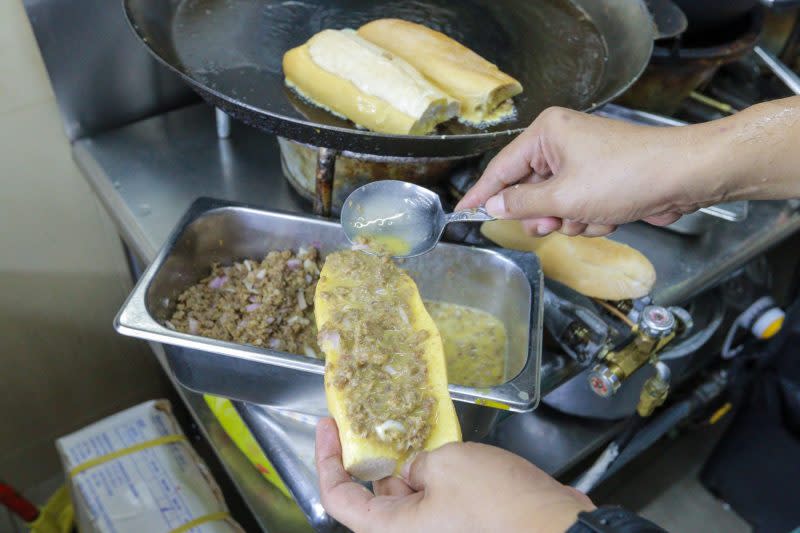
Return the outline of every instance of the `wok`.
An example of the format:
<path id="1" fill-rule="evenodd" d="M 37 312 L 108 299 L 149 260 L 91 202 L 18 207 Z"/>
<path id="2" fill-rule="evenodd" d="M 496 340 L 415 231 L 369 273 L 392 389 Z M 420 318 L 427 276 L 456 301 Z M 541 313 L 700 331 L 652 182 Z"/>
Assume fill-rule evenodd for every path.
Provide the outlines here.
<path id="1" fill-rule="evenodd" d="M 504 144 L 524 129 L 539 112 L 553 104 L 587 111 L 598 107 L 624 92 L 642 72 L 648 62 L 657 32 L 643 0 L 468 0 L 460 2 L 445 0 L 418 0 L 399 2 L 360 0 L 122 0 L 131 27 L 156 58 L 184 78 L 205 100 L 241 121 L 287 138 L 323 147 L 372 154 L 414 156 L 450 156 L 476 154 Z M 379 134 L 361 129 L 299 99 L 285 86 L 281 63 L 284 52 L 302 43 L 321 29 L 355 27 L 381 17 L 397 17 L 421 23 L 438 30 L 465 44 L 520 80 L 526 91 L 515 99 L 517 114 L 514 119 L 480 130 L 451 121 L 433 136 L 406 136 Z"/>
<path id="2" fill-rule="evenodd" d="M 731 25 L 742 23 L 748 14 L 759 5 L 777 9 L 787 9 L 800 5 L 799 0 L 672 0 L 684 13 L 688 21 L 688 32 L 695 35 L 707 32 L 714 32 L 722 30 Z"/>

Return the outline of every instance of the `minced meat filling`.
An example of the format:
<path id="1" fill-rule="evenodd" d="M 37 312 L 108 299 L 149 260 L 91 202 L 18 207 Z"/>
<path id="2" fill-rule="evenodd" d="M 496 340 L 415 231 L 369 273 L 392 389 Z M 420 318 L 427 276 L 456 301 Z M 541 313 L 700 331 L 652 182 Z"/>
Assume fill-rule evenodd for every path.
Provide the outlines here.
<path id="1" fill-rule="evenodd" d="M 328 300 L 335 313 L 319 332 L 319 343 L 338 343 L 339 357 L 335 365 L 328 361 L 327 373 L 333 386 L 345 391 L 344 398 L 348 416 L 354 431 L 363 438 L 374 437 L 389 444 L 399 452 L 421 449 L 430 434 L 435 400 L 428 386 L 428 374 L 424 354 L 428 331 L 413 329 L 407 302 L 412 287 L 398 281 L 405 274 L 389 260 L 356 252 L 349 251 L 330 255 L 326 267 L 345 283 L 318 295 L 320 299 Z M 359 280 L 352 284 L 343 280 Z"/>
<path id="2" fill-rule="evenodd" d="M 175 310 L 166 326 L 182 332 L 223 340 L 264 347 L 290 353 L 321 357 L 316 341 L 316 330 L 313 313 L 313 300 L 321 266 L 318 250 L 314 248 L 300 249 L 297 253 L 287 250 L 269 252 L 262 261 L 245 260 L 228 266 L 214 264 L 210 275 L 183 292 L 178 298 Z"/>

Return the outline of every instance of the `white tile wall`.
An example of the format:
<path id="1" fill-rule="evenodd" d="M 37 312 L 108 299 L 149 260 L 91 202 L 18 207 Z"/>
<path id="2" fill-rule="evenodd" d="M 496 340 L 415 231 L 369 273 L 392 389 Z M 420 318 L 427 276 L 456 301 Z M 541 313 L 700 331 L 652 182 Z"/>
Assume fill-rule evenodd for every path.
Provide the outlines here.
<path id="1" fill-rule="evenodd" d="M 49 82 L 21 0 L 1 0 L 0 5 L 0 411 L 0 477 L 24 490 L 50 477 L 60 469 L 52 443 L 56 437 L 141 400 L 162 395 L 167 386 L 156 363 L 146 346 L 117 336 L 110 325 L 130 285 L 121 249 L 112 224 L 73 163 Z"/>

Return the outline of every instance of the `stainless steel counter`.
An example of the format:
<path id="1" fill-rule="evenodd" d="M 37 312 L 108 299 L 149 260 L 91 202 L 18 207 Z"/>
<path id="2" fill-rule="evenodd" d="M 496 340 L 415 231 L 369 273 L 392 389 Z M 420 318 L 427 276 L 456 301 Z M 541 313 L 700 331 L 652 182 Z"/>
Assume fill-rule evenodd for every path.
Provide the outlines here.
<path id="1" fill-rule="evenodd" d="M 205 196 L 291 211 L 306 211 L 311 207 L 291 190 L 281 173 L 277 142 L 273 137 L 235 123 L 229 140 L 216 138 L 213 110 L 201 104 L 140 122 L 74 143 L 74 157 L 115 222 L 125 242 L 142 261 L 150 263 L 180 217 L 197 197 Z M 632 224 L 620 229 L 613 237 L 639 249 L 652 260 L 659 275 L 653 298 L 661 304 L 677 303 L 692 297 L 800 227 L 800 215 L 785 202 L 752 202 L 747 220 L 740 223 L 714 221 L 709 232 L 699 237 L 686 237 L 643 224 Z M 541 408 L 533 413 L 509 416 L 498 428 L 498 443 L 521 454 L 550 473 L 560 474 L 608 440 L 617 426 L 612 422 L 588 422 Z M 198 394 L 177 387 L 264 529 L 281 530 L 308 527 L 300 511 L 260 478 L 241 455 L 237 454 Z M 155 350 L 168 373 L 172 374 L 161 350 Z M 542 378 L 549 387 L 558 385 L 553 375 Z"/>

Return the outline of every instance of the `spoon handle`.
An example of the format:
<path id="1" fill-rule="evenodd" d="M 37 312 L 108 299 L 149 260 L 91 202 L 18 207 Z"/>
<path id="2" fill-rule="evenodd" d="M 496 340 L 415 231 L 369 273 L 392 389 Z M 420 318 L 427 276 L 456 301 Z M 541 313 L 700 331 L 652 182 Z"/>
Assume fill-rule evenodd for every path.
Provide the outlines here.
<path id="1" fill-rule="evenodd" d="M 454 212 L 447 215 L 446 223 L 459 222 L 482 222 L 495 220 L 495 218 L 488 214 L 482 206 L 477 208 L 472 208 Z"/>

